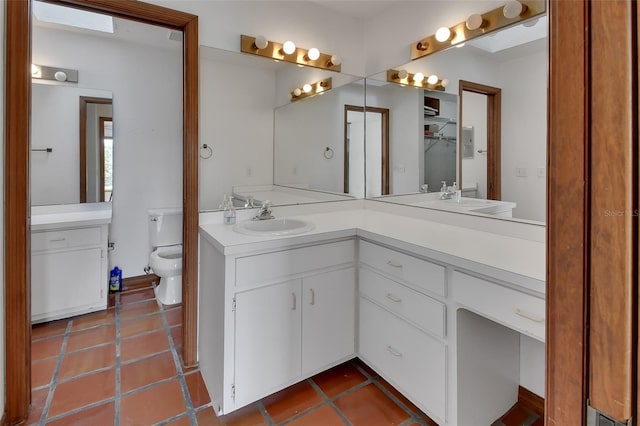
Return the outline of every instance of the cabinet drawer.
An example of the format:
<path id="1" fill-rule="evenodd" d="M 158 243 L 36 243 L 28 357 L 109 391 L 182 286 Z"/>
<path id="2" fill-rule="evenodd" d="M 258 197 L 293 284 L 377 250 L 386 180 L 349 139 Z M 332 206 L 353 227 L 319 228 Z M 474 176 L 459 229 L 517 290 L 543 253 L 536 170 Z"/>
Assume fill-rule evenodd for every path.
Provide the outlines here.
<path id="1" fill-rule="evenodd" d="M 446 296 L 445 273 L 445 267 L 377 245 L 364 241 L 360 241 L 359 250 L 360 261 L 372 267 L 440 296 Z"/>
<path id="2" fill-rule="evenodd" d="M 360 268 L 360 275 L 359 282 L 361 294 L 390 310 L 392 312 L 403 317 L 439 337 L 445 338 L 445 308 L 444 304 L 376 273 L 364 268 Z"/>
<path id="3" fill-rule="evenodd" d="M 453 272 L 453 286 L 454 298 L 459 304 L 467 307 L 476 312 L 516 330 L 542 341 L 545 340 L 545 300 L 478 278 L 459 272 Z"/>
<path id="4" fill-rule="evenodd" d="M 342 264 L 354 263 L 354 240 L 340 242 L 287 250 L 240 258 L 236 259 L 236 288 L 247 288 L 257 284 L 276 280 L 302 273 Z"/>
<path id="5" fill-rule="evenodd" d="M 360 308 L 359 353 L 362 358 L 369 363 L 411 400 L 441 420 L 445 420 L 446 406 L 446 346 L 365 299 L 361 298 Z"/>
<path id="6" fill-rule="evenodd" d="M 31 232 L 31 247 L 32 251 L 36 251 L 71 248 L 73 247 L 94 246 L 100 245 L 101 241 L 101 229 L 98 227 L 74 229 L 39 232 Z"/>

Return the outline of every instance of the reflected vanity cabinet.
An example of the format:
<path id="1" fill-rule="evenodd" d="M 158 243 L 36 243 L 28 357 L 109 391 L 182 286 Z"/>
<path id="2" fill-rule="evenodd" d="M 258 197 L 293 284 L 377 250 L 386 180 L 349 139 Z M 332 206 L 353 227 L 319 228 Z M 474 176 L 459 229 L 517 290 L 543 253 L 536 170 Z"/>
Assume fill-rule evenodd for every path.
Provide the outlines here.
<path id="1" fill-rule="evenodd" d="M 355 262 L 355 248 L 353 239 L 241 256 L 224 256 L 205 240 L 201 238 L 201 257 L 200 274 L 200 333 L 199 343 L 200 367 L 217 413 L 228 413 L 355 356 L 356 291 Z"/>
<path id="2" fill-rule="evenodd" d="M 432 417 L 444 423 L 446 411 L 447 366 L 446 293 L 446 270 L 444 266 L 360 239 L 359 246 L 359 338 L 358 355 L 377 372 Z"/>
<path id="3" fill-rule="evenodd" d="M 96 226 L 40 230 L 31 232 L 31 316 L 34 323 L 54 320 L 106 309 L 108 297 L 108 258 L 107 254 L 108 236 L 108 224 Z"/>

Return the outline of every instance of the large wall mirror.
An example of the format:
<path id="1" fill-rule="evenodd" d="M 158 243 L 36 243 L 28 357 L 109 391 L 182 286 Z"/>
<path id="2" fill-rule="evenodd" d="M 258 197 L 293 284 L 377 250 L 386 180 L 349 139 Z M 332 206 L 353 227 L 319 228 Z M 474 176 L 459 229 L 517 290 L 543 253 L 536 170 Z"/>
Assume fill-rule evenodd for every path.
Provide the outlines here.
<path id="1" fill-rule="evenodd" d="M 390 111 L 389 136 L 389 192 L 367 193 L 367 197 L 385 201 L 476 214 L 483 214 L 544 223 L 546 207 L 547 33 L 547 17 L 542 16 L 468 42 L 462 47 L 454 47 L 393 68 L 414 73 L 434 74 L 447 83 L 445 89 L 431 91 L 387 82 L 387 70 L 367 78 L 366 107 L 386 108 Z M 443 183 L 448 187 L 455 183 L 462 192 L 462 201 L 438 200 Z M 367 149 L 378 149 L 381 127 L 367 126 Z M 378 163 L 367 162 L 367 181 L 372 173 L 380 173 Z"/>
<path id="2" fill-rule="evenodd" d="M 225 76 L 201 80 L 201 115 L 207 118 L 201 122 L 202 142 L 200 152 L 200 210 L 205 211 L 218 209 L 225 195 L 233 195 L 236 208 L 256 206 L 267 200 L 276 205 L 297 204 L 351 199 L 364 196 L 364 122 L 361 130 L 356 129 L 357 124 L 348 124 L 344 109 L 345 105 L 354 105 L 364 109 L 364 80 L 360 77 L 286 63 L 248 54 L 201 46 L 201 75 Z M 299 100 L 292 100 L 291 95 L 295 90 L 330 78 L 331 88 Z M 351 182 L 350 190 L 345 191 L 345 179 Z"/>

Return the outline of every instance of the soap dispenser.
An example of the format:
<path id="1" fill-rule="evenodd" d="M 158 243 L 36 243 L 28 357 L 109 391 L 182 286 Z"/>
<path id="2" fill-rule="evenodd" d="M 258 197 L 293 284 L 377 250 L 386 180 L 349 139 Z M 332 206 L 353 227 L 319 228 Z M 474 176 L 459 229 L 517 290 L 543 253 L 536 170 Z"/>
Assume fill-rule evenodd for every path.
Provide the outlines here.
<path id="1" fill-rule="evenodd" d="M 233 196 L 228 197 L 225 195 L 223 203 L 224 205 L 223 216 L 223 220 L 224 224 L 236 224 L 236 213 L 235 208 L 233 205 Z"/>
<path id="2" fill-rule="evenodd" d="M 446 181 L 441 181 L 442 185 L 441 190 L 440 188 L 440 192 L 444 193 L 447 192 L 447 188 Z"/>

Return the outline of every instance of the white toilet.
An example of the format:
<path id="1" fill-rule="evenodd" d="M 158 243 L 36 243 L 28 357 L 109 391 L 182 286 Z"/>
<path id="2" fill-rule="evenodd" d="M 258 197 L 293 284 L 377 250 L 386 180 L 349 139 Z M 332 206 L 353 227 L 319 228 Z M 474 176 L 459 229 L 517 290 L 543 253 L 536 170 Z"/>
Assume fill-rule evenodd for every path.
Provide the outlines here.
<path id="1" fill-rule="evenodd" d="M 149 240 L 153 250 L 150 256 L 149 264 L 155 274 L 160 277 L 160 284 L 155 288 L 156 298 L 164 305 L 170 305 L 181 303 L 182 299 L 182 210 L 178 208 L 171 209 L 148 209 L 149 223 Z"/>

